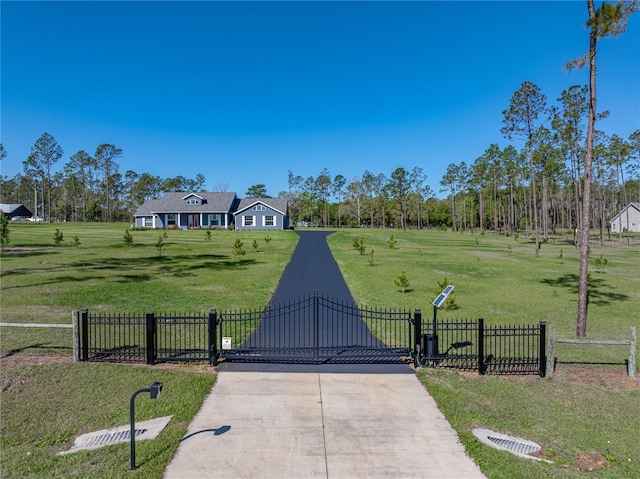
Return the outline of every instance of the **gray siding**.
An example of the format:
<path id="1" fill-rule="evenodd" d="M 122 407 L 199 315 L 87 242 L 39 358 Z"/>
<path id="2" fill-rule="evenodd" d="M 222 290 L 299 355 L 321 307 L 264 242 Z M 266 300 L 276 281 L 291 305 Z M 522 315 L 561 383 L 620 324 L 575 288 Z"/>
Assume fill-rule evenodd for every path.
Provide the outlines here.
<path id="1" fill-rule="evenodd" d="M 284 218 L 282 214 L 267 206 L 261 205 L 256 205 L 257 208 L 264 206 L 264 210 L 257 210 L 250 208 L 236 215 L 236 229 L 249 230 L 281 230 L 285 228 L 283 224 Z M 247 218 L 251 218 L 251 225 L 247 225 Z M 268 224 L 270 222 L 273 224 Z"/>

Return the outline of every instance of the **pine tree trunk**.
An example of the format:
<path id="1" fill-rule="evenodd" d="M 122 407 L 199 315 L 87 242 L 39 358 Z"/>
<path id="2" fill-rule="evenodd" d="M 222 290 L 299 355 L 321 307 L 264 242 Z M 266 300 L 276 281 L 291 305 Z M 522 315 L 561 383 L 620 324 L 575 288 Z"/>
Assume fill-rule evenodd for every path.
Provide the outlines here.
<path id="1" fill-rule="evenodd" d="M 584 181 L 581 223 L 579 243 L 580 255 L 580 265 L 577 322 L 576 333 L 579 338 L 586 337 L 588 297 L 588 259 L 591 191 L 592 161 L 595 126 L 596 104 L 596 57 L 597 27 L 595 23 L 595 10 L 593 0 L 587 0 L 589 15 L 591 22 L 589 52 L 589 107 L 587 133 L 585 149 Z"/>

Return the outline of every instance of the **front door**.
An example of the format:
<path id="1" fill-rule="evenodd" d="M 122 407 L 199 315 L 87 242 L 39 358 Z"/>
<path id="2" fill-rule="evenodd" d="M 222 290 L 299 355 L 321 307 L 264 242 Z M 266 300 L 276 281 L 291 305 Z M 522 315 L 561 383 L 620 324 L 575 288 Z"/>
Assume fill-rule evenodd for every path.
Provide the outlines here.
<path id="1" fill-rule="evenodd" d="M 200 226 L 200 215 L 198 214 L 188 214 L 187 217 L 187 228 L 191 229 L 192 228 L 199 228 Z"/>

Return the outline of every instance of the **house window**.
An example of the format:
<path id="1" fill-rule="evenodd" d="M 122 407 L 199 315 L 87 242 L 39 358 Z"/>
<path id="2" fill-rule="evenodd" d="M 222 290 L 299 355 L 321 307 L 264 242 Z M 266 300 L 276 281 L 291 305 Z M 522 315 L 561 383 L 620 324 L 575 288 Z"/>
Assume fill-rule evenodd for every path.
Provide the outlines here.
<path id="1" fill-rule="evenodd" d="M 260 204 L 261 205 L 256 205 L 251 209 L 254 211 L 265 211 L 265 206 Z"/>
<path id="2" fill-rule="evenodd" d="M 143 217 L 143 227 L 153 227 L 153 220 L 152 216 L 147 216 Z"/>
<path id="3" fill-rule="evenodd" d="M 176 214 L 167 214 L 167 226 L 175 226 L 176 224 Z"/>
<path id="4" fill-rule="evenodd" d="M 186 200 L 186 204 L 189 205 L 196 205 L 200 204 L 198 198 L 190 198 Z"/>
<path id="5" fill-rule="evenodd" d="M 252 216 L 243 216 L 243 226 L 254 226 L 254 217 Z"/>
<path id="6" fill-rule="evenodd" d="M 272 215 L 266 215 L 268 216 L 264 216 L 264 226 L 275 226 L 275 217 Z"/>
<path id="7" fill-rule="evenodd" d="M 220 224 L 220 222 L 219 215 L 215 214 L 213 214 L 209 216 L 209 220 L 210 226 L 219 226 Z"/>

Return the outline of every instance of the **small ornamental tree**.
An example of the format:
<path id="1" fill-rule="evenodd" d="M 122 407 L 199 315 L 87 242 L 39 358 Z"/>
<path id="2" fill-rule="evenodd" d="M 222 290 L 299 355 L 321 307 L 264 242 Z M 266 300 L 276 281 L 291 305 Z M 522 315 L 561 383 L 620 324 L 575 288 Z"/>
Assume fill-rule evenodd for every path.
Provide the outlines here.
<path id="1" fill-rule="evenodd" d="M 252 245 L 253 247 L 256 252 L 258 251 L 259 243 L 254 238 Z"/>
<path id="2" fill-rule="evenodd" d="M 267 243 L 268 244 L 271 240 L 270 236 L 268 234 L 267 237 L 266 235 L 264 239 L 265 243 Z"/>
<path id="3" fill-rule="evenodd" d="M 395 248 L 397 241 L 395 240 L 393 235 L 392 234 L 387 242 L 389 248 L 391 249 Z"/>
<path id="4" fill-rule="evenodd" d="M 128 247 L 132 246 L 133 242 L 133 237 L 129 231 L 130 230 L 125 230 L 124 239 L 125 245 Z"/>
<path id="5" fill-rule="evenodd" d="M 240 257 L 241 256 L 245 255 L 246 252 L 244 248 L 244 244 L 242 242 L 239 238 L 237 238 L 232 248 L 233 253 L 237 261 Z"/>
<path id="6" fill-rule="evenodd" d="M 78 248 L 79 247 L 81 243 L 78 236 L 76 235 L 74 235 L 72 239 L 72 245 L 76 248 Z"/>
<path id="7" fill-rule="evenodd" d="M 54 233 L 54 244 L 57 246 L 59 246 L 63 240 L 64 238 L 63 233 L 58 229 L 56 229 Z"/>
<path id="8" fill-rule="evenodd" d="M 0 246 L 2 250 L 9 244 L 9 222 L 7 217 L 0 211 Z"/>
<path id="9" fill-rule="evenodd" d="M 595 265 L 598 271 L 598 272 L 603 273 L 605 272 L 605 268 L 608 264 L 608 260 L 604 257 L 602 253 L 601 253 L 600 257 L 595 258 Z"/>
<path id="10" fill-rule="evenodd" d="M 406 272 L 402 271 L 400 275 L 395 279 L 394 280 L 394 284 L 401 289 L 403 295 L 406 291 L 409 285 L 409 281 Z"/>
<path id="11" fill-rule="evenodd" d="M 210 242 L 211 242 L 212 238 L 211 231 L 209 230 L 208 229 L 205 233 L 205 241 Z"/>
<path id="12" fill-rule="evenodd" d="M 155 246 L 158 252 L 159 256 L 163 256 L 162 255 L 165 245 L 163 235 L 160 235 L 157 242 L 156 242 Z"/>

